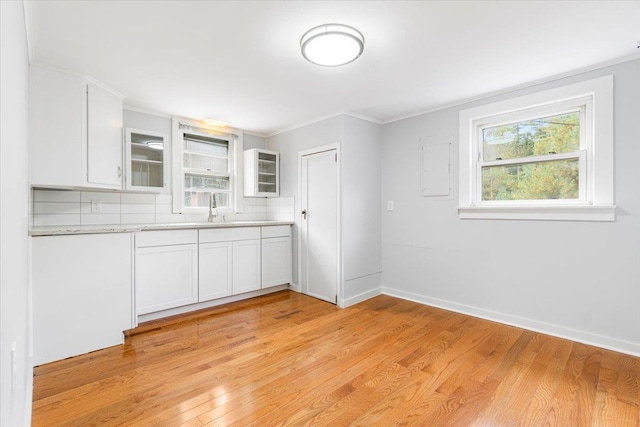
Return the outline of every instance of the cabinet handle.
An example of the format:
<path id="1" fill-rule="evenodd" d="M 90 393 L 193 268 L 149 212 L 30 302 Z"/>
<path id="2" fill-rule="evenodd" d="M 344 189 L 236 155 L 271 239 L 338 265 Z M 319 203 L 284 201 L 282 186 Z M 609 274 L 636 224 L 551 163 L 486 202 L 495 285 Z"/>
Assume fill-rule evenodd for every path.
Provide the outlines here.
<path id="1" fill-rule="evenodd" d="M 306 219 L 307 213 L 306 209 L 304 210 L 302 210 L 301 214 L 303 215 L 303 219 L 307 220 Z"/>
<path id="2" fill-rule="evenodd" d="M 118 166 L 117 170 L 118 178 L 121 178 L 122 176 L 122 170 L 121 166 Z"/>

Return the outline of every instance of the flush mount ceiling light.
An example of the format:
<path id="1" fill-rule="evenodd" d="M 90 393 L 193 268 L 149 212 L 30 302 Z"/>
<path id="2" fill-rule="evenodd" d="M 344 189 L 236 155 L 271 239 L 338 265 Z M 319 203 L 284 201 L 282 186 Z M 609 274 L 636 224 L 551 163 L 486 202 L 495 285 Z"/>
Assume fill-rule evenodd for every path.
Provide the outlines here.
<path id="1" fill-rule="evenodd" d="M 352 62 L 356 59 L 363 53 L 364 45 L 364 36 L 359 31 L 352 27 L 340 24 L 325 24 L 313 28 L 306 32 L 302 37 L 300 43 L 302 55 L 310 62 L 318 65 L 330 67 L 345 65 Z"/>

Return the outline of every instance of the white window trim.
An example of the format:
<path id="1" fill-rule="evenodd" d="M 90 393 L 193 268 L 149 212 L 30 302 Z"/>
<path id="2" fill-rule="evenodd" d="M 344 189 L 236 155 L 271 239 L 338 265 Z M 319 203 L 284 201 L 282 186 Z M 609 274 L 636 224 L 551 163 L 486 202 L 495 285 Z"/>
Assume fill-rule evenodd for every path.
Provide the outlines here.
<path id="1" fill-rule="evenodd" d="M 229 167 L 230 191 L 218 191 L 231 193 L 229 211 L 237 211 L 242 208 L 242 163 L 243 135 L 241 131 L 234 129 L 225 129 L 225 131 L 209 127 L 201 122 L 189 119 L 173 117 L 173 124 L 172 141 L 173 163 L 172 174 L 173 178 L 172 197 L 172 213 L 190 213 L 207 212 L 208 208 L 184 206 L 184 176 L 183 157 L 184 151 L 183 136 L 185 132 L 190 134 L 215 137 L 229 141 Z"/>
<path id="2" fill-rule="evenodd" d="M 615 221 L 615 206 L 613 202 L 613 75 L 598 78 L 465 110 L 460 111 L 459 180 L 459 218 L 464 219 L 511 219 L 544 220 Z M 564 106 L 569 108 L 586 103 L 586 117 L 585 135 L 581 135 L 581 174 L 586 172 L 586 179 L 581 175 L 581 200 L 543 201 L 520 201 L 478 202 L 476 196 L 480 185 L 478 172 L 479 156 L 478 128 L 484 124 L 498 120 L 513 121 L 528 116 L 535 116 L 548 111 L 556 111 Z M 563 155 L 550 155 L 559 158 Z"/>

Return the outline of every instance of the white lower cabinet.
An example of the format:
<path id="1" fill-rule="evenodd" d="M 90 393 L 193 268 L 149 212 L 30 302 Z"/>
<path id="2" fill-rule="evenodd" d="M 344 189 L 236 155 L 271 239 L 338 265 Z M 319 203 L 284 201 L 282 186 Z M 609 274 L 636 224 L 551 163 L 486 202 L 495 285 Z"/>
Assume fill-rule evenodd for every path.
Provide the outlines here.
<path id="1" fill-rule="evenodd" d="M 232 295 L 232 270 L 233 248 L 233 242 L 217 242 L 215 243 L 201 243 L 199 246 L 199 301 L 201 302 Z"/>
<path id="2" fill-rule="evenodd" d="M 145 231 L 136 233 L 135 272 L 137 315 L 143 315 L 196 303 L 200 303 L 280 285 L 292 283 L 291 226 L 285 226 L 205 228 L 197 230 L 179 230 Z"/>
<path id="3" fill-rule="evenodd" d="M 262 271 L 261 286 L 263 289 L 284 284 L 290 284 L 292 279 L 292 259 L 291 230 L 291 226 L 271 226 L 269 227 L 262 227 Z"/>
<path id="4" fill-rule="evenodd" d="M 124 343 L 123 331 L 133 327 L 132 289 L 132 233 L 109 233 L 101 234 L 42 236 L 32 238 L 33 365 L 38 365 Z"/>
<path id="5" fill-rule="evenodd" d="M 204 229 L 199 230 L 199 246 L 200 250 L 199 261 L 200 302 L 231 295 L 235 295 L 260 289 L 261 285 L 260 278 L 261 255 L 260 232 L 260 227 L 242 227 L 240 228 Z"/>
<path id="6" fill-rule="evenodd" d="M 291 283 L 292 272 L 291 251 L 291 237 L 280 237 L 276 238 L 262 239 L 262 288 L 266 288 Z"/>
<path id="7" fill-rule="evenodd" d="M 261 251 L 260 238 L 255 240 L 233 241 L 233 295 L 261 289 L 260 276 Z"/>
<path id="8" fill-rule="evenodd" d="M 136 234 L 135 274 L 136 294 L 136 306 L 138 315 L 155 312 L 198 302 L 198 255 L 197 230 L 170 230 L 168 231 L 144 231 Z"/>

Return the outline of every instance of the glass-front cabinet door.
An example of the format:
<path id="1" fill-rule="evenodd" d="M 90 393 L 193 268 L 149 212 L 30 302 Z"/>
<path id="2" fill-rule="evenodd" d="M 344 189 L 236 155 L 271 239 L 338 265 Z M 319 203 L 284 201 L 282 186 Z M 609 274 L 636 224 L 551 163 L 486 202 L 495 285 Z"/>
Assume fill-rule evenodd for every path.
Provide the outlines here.
<path id="1" fill-rule="evenodd" d="M 279 197 L 279 154 L 278 152 L 261 149 L 252 149 L 244 151 L 244 197 Z"/>
<path id="2" fill-rule="evenodd" d="M 126 189 L 131 190 L 158 192 L 163 192 L 167 187 L 167 150 L 168 138 L 166 134 L 150 131 L 128 128 L 125 129 L 126 144 Z"/>

